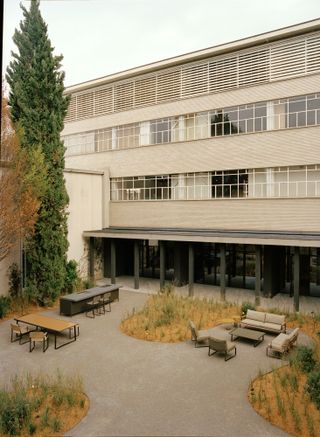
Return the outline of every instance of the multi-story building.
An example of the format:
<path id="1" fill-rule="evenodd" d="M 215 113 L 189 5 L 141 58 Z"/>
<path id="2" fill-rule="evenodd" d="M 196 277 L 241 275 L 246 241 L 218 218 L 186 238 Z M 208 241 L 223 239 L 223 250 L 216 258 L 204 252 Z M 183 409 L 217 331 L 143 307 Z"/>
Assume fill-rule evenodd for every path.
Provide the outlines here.
<path id="1" fill-rule="evenodd" d="M 70 257 L 79 260 L 83 254 L 85 240 L 89 241 L 90 254 L 89 271 L 94 274 L 94 252 L 101 259 L 103 274 L 114 281 L 117 275 L 132 275 L 135 288 L 139 288 L 139 276 L 159 277 L 162 286 L 167 278 L 178 284 L 189 284 L 190 295 L 196 282 L 220 286 L 222 299 L 227 287 L 250 288 L 258 303 L 260 295 L 271 296 L 279 292 L 291 293 L 295 309 L 299 309 L 299 294 L 320 295 L 320 19 L 277 30 L 161 61 L 69 87 L 66 92 L 72 96 L 63 134 L 66 149 L 66 177 L 70 198 Z"/>

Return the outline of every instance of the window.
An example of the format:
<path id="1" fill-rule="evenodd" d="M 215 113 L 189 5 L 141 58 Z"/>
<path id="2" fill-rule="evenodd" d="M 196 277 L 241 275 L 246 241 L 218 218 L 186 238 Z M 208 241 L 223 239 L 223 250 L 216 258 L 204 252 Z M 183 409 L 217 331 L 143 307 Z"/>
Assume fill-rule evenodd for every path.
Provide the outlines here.
<path id="1" fill-rule="evenodd" d="M 110 129 L 97 130 L 95 136 L 95 150 L 100 152 L 103 151 L 110 150 L 113 148 L 112 145 L 112 128 L 108 128 Z"/>
<path id="2" fill-rule="evenodd" d="M 111 178 L 111 200 L 194 200 L 223 198 L 224 199 L 247 198 L 305 197 L 320 197 L 320 164 L 311 166 L 281 167 L 259 169 L 243 169 L 190 173 L 185 173 L 166 175 Z"/>
<path id="3" fill-rule="evenodd" d="M 171 141 L 171 121 L 168 117 L 167 119 L 163 119 L 152 121 L 150 125 L 151 139 L 151 144 L 156 144 L 167 143 Z"/>
<path id="4" fill-rule="evenodd" d="M 119 149 L 121 149 L 139 146 L 139 136 L 140 132 L 139 129 L 139 125 L 138 123 L 135 123 L 131 124 L 125 125 L 117 127 L 117 145 Z"/>

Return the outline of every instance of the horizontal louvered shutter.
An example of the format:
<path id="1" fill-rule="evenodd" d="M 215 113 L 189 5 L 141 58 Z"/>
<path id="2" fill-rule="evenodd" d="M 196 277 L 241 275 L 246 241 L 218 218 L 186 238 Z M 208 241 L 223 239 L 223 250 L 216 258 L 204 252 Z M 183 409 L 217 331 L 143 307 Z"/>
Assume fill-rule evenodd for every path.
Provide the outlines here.
<path id="1" fill-rule="evenodd" d="M 174 100 L 178 100 L 181 96 L 181 73 L 180 69 L 175 69 L 177 70 L 165 71 L 157 74 L 157 103 L 161 102 Z"/>
<path id="2" fill-rule="evenodd" d="M 134 96 L 134 82 L 130 82 L 122 83 L 115 85 L 114 90 L 114 110 L 117 111 L 121 111 L 128 110 L 133 108 Z"/>
<path id="3" fill-rule="evenodd" d="M 155 75 L 150 77 L 143 78 L 135 81 L 135 97 L 134 101 L 135 103 L 135 107 L 144 106 L 152 104 L 156 104 L 156 79 Z"/>
<path id="4" fill-rule="evenodd" d="M 113 88 L 111 85 L 110 87 L 101 89 L 95 91 L 94 100 L 94 111 L 95 115 L 101 115 L 114 112 L 113 111 Z"/>
<path id="5" fill-rule="evenodd" d="M 227 58 L 224 58 L 217 60 L 210 61 L 209 66 L 209 91 L 213 93 L 235 88 L 237 88 L 238 84 L 237 80 L 238 60 L 239 59 L 235 56 Z"/>
<path id="6" fill-rule="evenodd" d="M 76 97 L 77 115 L 77 119 L 88 118 L 86 117 L 91 117 L 94 115 L 93 110 L 93 93 L 92 91 L 90 92 L 85 94 L 77 95 Z"/>
<path id="7" fill-rule="evenodd" d="M 307 39 L 307 44 L 306 48 L 307 52 L 307 63 L 306 72 L 308 73 L 312 73 L 319 72 L 320 70 L 320 34 L 316 34 L 316 35 L 309 36 Z"/>
<path id="8" fill-rule="evenodd" d="M 181 96 L 182 98 L 186 97 L 190 97 L 207 93 L 208 91 L 208 62 L 200 64 L 196 64 L 186 67 L 182 68 L 182 91 Z"/>
<path id="9" fill-rule="evenodd" d="M 270 54 L 270 80 L 277 80 L 284 79 L 301 75 L 305 74 L 305 39 L 301 40 L 296 40 L 287 42 L 272 46 Z"/>
<path id="10" fill-rule="evenodd" d="M 239 56 L 239 87 L 268 82 L 269 76 L 269 52 L 268 48 L 263 50 L 259 50 L 252 53 L 245 53 Z"/>

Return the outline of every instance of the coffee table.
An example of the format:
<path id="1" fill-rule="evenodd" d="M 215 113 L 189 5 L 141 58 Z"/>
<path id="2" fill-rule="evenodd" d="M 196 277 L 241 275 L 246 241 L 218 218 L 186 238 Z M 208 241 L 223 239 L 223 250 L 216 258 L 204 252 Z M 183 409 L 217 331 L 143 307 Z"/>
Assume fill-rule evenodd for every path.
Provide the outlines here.
<path id="1" fill-rule="evenodd" d="M 265 333 L 263 332 L 250 329 L 246 328 L 235 328 L 229 332 L 232 341 L 236 340 L 238 338 L 243 338 L 251 340 L 255 341 L 254 342 L 254 347 L 255 347 L 263 341 Z"/>

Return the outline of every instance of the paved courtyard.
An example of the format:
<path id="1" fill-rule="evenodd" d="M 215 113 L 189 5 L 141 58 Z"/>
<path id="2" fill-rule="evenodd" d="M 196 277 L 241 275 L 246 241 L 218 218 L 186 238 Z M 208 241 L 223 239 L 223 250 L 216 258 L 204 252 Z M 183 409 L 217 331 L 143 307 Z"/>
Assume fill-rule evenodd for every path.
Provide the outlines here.
<path id="1" fill-rule="evenodd" d="M 251 379 L 257 375 L 259 370 L 266 371 L 281 364 L 280 360 L 265 357 L 265 348 L 271 336 L 265 336 L 264 342 L 255 348 L 250 343 L 237 341 L 237 356 L 227 362 L 220 356 L 207 357 L 207 348 L 194 349 L 192 341 L 177 344 L 164 344 L 138 340 L 122 334 L 119 329 L 119 324 L 128 311 L 143 306 L 148 294 L 120 290 L 120 302 L 113 303 L 111 313 L 91 319 L 80 314 L 71 319 L 80 323 L 80 338 L 75 342 L 55 351 L 52 342 L 45 354 L 38 348 L 31 353 L 28 352 L 28 345 L 10 344 L 10 320 L 0 324 L 0 382 L 4 385 L 15 373 L 40 371 L 53 374 L 58 367 L 69 374 L 81 374 L 92 406 L 83 421 L 66 435 L 75 437 L 116 436 L 203 436 L 226 437 L 282 437 L 288 435 L 270 424 L 254 412 L 247 400 L 247 389 Z M 230 338 L 225 325 L 216 328 L 218 337 Z M 57 316 L 57 311 L 48 311 L 46 315 Z"/>

